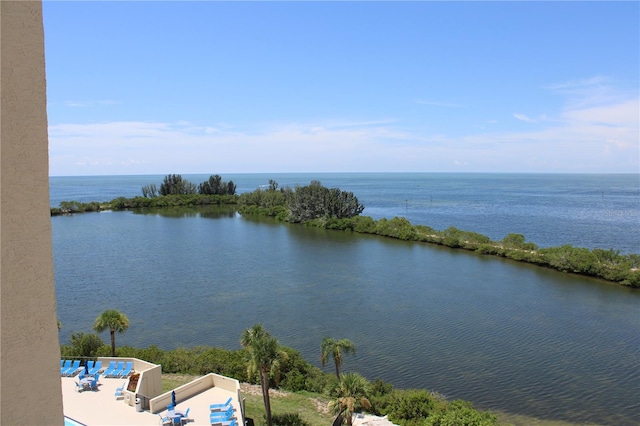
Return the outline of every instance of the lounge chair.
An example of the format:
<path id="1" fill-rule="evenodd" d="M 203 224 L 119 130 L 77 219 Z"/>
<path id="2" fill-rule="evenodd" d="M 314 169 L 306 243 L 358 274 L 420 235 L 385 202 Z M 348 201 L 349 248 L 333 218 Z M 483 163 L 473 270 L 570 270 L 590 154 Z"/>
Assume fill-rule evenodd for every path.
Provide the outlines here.
<path id="1" fill-rule="evenodd" d="M 62 376 L 64 376 L 67 369 L 68 370 L 71 366 L 72 361 L 68 360 L 62 361 L 61 359 L 61 367 L 60 372 Z"/>
<path id="2" fill-rule="evenodd" d="M 105 371 L 105 377 L 107 377 L 116 378 L 124 368 L 124 361 L 120 361 L 122 362 L 118 362 L 116 367 L 108 374 Z"/>
<path id="3" fill-rule="evenodd" d="M 90 360 L 89 360 L 86 363 L 87 369 L 90 373 L 91 369 L 93 369 L 95 362 L 96 361 Z"/>
<path id="4" fill-rule="evenodd" d="M 222 422 L 223 421 L 228 421 L 236 419 L 235 414 L 235 409 L 231 408 L 224 412 L 215 412 L 210 414 L 210 419 L 211 423 L 214 423 L 214 420 Z"/>
<path id="5" fill-rule="evenodd" d="M 171 425 L 172 423 L 171 419 L 168 417 L 164 417 L 160 414 L 157 415 L 160 417 L 160 425 L 162 426 L 167 425 Z"/>
<path id="6" fill-rule="evenodd" d="M 90 375 L 94 375 L 97 373 L 99 373 L 102 368 L 102 361 L 98 360 L 99 361 L 96 361 L 92 368 L 91 366 L 90 369 L 89 373 Z"/>
<path id="7" fill-rule="evenodd" d="M 210 406 L 210 410 L 214 412 L 217 411 L 225 411 L 229 409 L 231 407 L 232 397 L 228 397 L 230 398 L 223 404 L 211 404 Z"/>
<path id="8" fill-rule="evenodd" d="M 111 377 L 111 375 L 116 369 L 116 361 L 111 361 L 109 365 L 103 373 L 104 377 Z"/>
<path id="9" fill-rule="evenodd" d="M 238 424 L 236 419 L 230 420 L 219 420 L 221 421 L 211 419 L 211 425 L 214 426 L 237 426 L 237 424 Z"/>
<path id="10" fill-rule="evenodd" d="M 72 364 L 71 365 L 68 369 L 63 372 L 63 375 L 67 377 L 71 377 L 75 376 L 76 373 L 80 371 L 80 360 L 73 360 Z"/>
<path id="11" fill-rule="evenodd" d="M 123 394 L 124 387 L 126 384 L 126 380 L 121 387 L 116 388 L 114 395 L 116 399 L 124 398 L 124 392 Z"/>
<path id="12" fill-rule="evenodd" d="M 124 378 L 128 377 L 131 373 L 133 369 L 133 362 L 129 361 L 126 363 L 126 367 L 123 370 L 118 373 L 118 377 L 123 378 Z"/>

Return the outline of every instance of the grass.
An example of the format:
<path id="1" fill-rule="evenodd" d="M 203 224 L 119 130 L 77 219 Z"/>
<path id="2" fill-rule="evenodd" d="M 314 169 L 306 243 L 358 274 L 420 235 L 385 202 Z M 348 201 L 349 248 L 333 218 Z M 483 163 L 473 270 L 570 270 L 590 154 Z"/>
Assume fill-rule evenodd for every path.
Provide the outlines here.
<path id="1" fill-rule="evenodd" d="M 325 395 L 306 392 L 284 392 L 272 389 L 270 393 L 270 398 L 272 414 L 298 413 L 302 419 L 312 426 L 326 426 L 333 422 L 334 417 L 326 411 L 329 400 Z M 256 426 L 261 426 L 265 424 L 265 411 L 260 387 L 243 384 L 242 395 L 245 400 L 246 417 L 253 419 Z M 576 426 L 578 424 L 554 420 L 544 420 L 526 416 L 494 411 L 498 416 L 499 425 L 506 426 Z M 173 374 L 162 374 L 163 392 L 168 392 L 201 376 L 196 376 Z"/>
<path id="2" fill-rule="evenodd" d="M 271 389 L 270 394 L 271 410 L 273 414 L 298 413 L 302 419 L 312 426 L 325 426 L 333 422 L 333 416 L 327 412 L 326 408 L 329 400 L 325 395 L 302 392 L 297 393 L 289 392 L 283 392 Z M 259 386 L 248 386 L 243 384 L 243 390 L 242 395 L 245 400 L 246 417 L 253 419 L 256 426 L 265 425 L 265 412 L 262 395 Z M 171 374 L 162 374 L 162 389 L 164 393 L 172 390 L 201 376 Z"/>
<path id="3" fill-rule="evenodd" d="M 274 394 L 270 391 L 271 410 L 273 414 L 298 413 L 301 418 L 311 426 L 325 426 L 333 422 L 333 416 L 327 412 L 326 408 L 329 400 L 323 395 L 307 393 L 308 392 L 291 393 L 287 392 L 286 395 Z M 265 411 L 262 396 L 262 394 L 246 393 L 242 393 L 246 401 L 246 409 L 247 417 L 253 418 L 256 425 L 262 425 L 265 421 Z"/>

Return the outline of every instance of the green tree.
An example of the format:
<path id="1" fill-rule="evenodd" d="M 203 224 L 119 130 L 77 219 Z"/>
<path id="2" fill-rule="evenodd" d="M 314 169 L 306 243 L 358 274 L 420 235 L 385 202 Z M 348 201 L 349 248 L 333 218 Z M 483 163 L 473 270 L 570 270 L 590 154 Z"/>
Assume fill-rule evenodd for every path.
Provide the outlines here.
<path id="1" fill-rule="evenodd" d="M 267 422 L 268 426 L 272 426 L 272 420 L 269 393 L 269 377 L 272 372 L 278 377 L 279 360 L 280 352 L 277 340 L 268 333 L 261 324 L 258 323 L 243 332 L 241 338 L 241 345 L 249 350 L 249 361 L 247 371 L 248 377 L 257 372 L 259 373 Z"/>
<path id="2" fill-rule="evenodd" d="M 154 184 L 149 184 L 151 185 L 146 185 L 142 187 L 142 191 L 143 197 L 148 198 L 152 198 L 157 196 L 158 194 L 158 189 L 156 185 Z"/>
<path id="3" fill-rule="evenodd" d="M 356 350 L 355 346 L 349 339 L 343 339 L 337 340 L 330 337 L 326 337 L 322 340 L 321 347 L 321 363 L 323 367 L 328 361 L 329 357 L 333 358 L 335 365 L 337 378 L 340 380 L 340 368 L 342 364 L 344 354 L 355 354 Z"/>
<path id="4" fill-rule="evenodd" d="M 96 318 L 93 329 L 97 332 L 100 333 L 107 329 L 111 330 L 110 331 L 112 356 L 116 356 L 115 349 L 115 332 L 123 333 L 125 331 L 129 328 L 129 320 L 126 315 L 116 310 L 111 309 L 105 311 Z"/>
<path id="5" fill-rule="evenodd" d="M 160 195 L 164 196 L 167 195 L 175 195 L 196 194 L 197 190 L 196 185 L 183 178 L 181 175 L 174 174 L 170 174 L 165 176 L 163 182 L 160 186 L 159 191 Z"/>
<path id="6" fill-rule="evenodd" d="M 104 344 L 103 340 L 96 334 L 77 332 L 79 333 L 72 333 L 70 340 L 70 348 L 64 352 L 64 356 L 85 357 L 94 357 L 98 356 L 98 350 L 105 345 Z"/>
<path id="7" fill-rule="evenodd" d="M 344 421 L 346 421 L 347 425 L 351 426 L 353 421 L 353 414 L 359 410 L 371 408 L 371 404 L 368 398 L 369 390 L 370 386 L 368 381 L 363 377 L 357 373 L 350 372 L 340 376 L 340 380 L 331 393 L 333 398 L 328 405 L 329 410 L 334 414 L 341 415 Z"/>

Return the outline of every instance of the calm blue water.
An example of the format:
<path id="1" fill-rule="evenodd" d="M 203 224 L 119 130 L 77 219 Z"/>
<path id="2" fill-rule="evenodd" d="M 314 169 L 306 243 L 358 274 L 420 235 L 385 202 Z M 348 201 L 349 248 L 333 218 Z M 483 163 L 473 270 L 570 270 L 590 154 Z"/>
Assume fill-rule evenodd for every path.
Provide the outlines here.
<path id="1" fill-rule="evenodd" d="M 208 345 L 237 349 L 241 331 L 260 321 L 284 344 L 298 349 L 309 361 L 318 362 L 320 341 L 326 336 L 351 338 L 358 348 L 358 356 L 345 358 L 344 368 L 359 371 L 370 379 L 379 377 L 399 387 L 429 388 L 450 397 L 471 400 L 476 406 L 544 418 L 610 425 L 637 425 L 640 411 L 640 291 L 506 260 L 438 247 L 356 234 L 328 231 L 241 217 L 230 210 L 208 209 L 204 211 L 104 212 L 52 218 L 55 278 L 62 343 L 75 331 L 90 332 L 95 317 L 107 307 L 127 313 L 132 327 L 115 342 L 145 347 L 153 344 L 166 349 L 183 346 Z M 365 213 L 375 218 L 399 216 L 440 229 L 452 226 L 500 238 L 510 232 L 520 232 L 538 244 L 560 245 L 567 242 L 556 234 L 563 233 L 578 246 L 599 246 L 590 231 L 597 228 L 605 246 L 638 253 L 637 176 L 458 175 L 407 174 L 385 175 L 342 174 L 338 175 L 223 175 L 237 183 L 239 192 L 249 191 L 273 178 L 282 185 L 307 184 L 317 178 L 325 185 L 353 191 L 366 206 Z M 161 182 L 162 178 L 137 177 L 55 178 L 51 180 L 52 205 L 58 200 L 90 201 L 137 195 L 142 185 Z M 530 232 L 513 229 L 525 223 Z M 209 176 L 189 179 L 198 184 Z M 118 185 L 131 192 L 117 192 Z"/>
<path id="2" fill-rule="evenodd" d="M 283 186 L 307 185 L 313 180 L 320 180 L 324 186 L 353 192 L 365 206 L 363 214 L 377 219 L 398 216 L 406 217 L 413 224 L 427 225 L 439 230 L 452 226 L 486 235 L 495 240 L 503 239 L 508 233 L 518 233 L 542 247 L 569 244 L 578 247 L 613 249 L 626 253 L 640 253 L 640 175 L 625 174 L 605 175 L 561 174 L 479 174 L 425 173 L 323 173 L 317 174 L 232 174 L 222 175 L 223 180 L 236 182 L 238 193 L 249 192 L 273 179 Z M 120 196 L 131 197 L 141 195 L 142 186 L 154 183 L 159 186 L 165 176 L 159 175 L 132 176 L 62 177 L 50 177 L 51 206 L 58 206 L 61 201 L 109 201 Z M 195 184 L 208 180 L 209 175 L 182 175 Z"/>

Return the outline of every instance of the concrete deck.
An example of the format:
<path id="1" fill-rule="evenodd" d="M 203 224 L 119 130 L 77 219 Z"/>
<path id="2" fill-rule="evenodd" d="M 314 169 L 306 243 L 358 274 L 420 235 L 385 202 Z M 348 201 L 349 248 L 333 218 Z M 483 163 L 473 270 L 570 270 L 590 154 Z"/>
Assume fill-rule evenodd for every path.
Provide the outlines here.
<path id="1" fill-rule="evenodd" d="M 78 378 L 61 377 L 64 415 L 88 426 L 144 425 L 160 425 L 160 416 L 147 411 L 137 412 L 135 406 L 129 406 L 122 399 L 116 400 L 114 395 L 116 388 L 122 386 L 124 380 L 100 377 L 100 384 L 97 391 L 90 391 L 76 392 L 74 383 Z M 239 419 L 241 411 L 237 395 L 218 387 L 213 387 L 198 394 L 184 401 L 179 401 L 176 408 L 184 413 L 190 407 L 188 425 L 205 425 L 210 426 L 209 416 L 210 412 L 209 405 L 215 403 L 224 403 L 229 397 L 233 397 L 233 404 Z M 159 414 L 166 414 L 165 410 Z"/>

